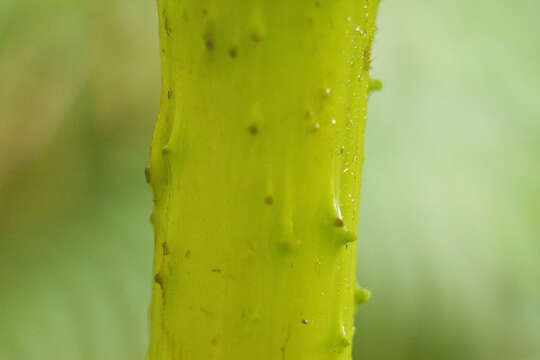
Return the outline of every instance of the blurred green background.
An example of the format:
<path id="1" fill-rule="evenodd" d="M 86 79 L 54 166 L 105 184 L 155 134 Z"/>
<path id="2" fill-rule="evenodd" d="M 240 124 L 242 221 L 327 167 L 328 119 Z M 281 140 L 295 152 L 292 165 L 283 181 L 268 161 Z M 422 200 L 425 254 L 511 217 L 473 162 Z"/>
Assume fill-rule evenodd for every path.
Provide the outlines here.
<path id="1" fill-rule="evenodd" d="M 525 360 L 540 359 L 540 33 L 538 1 L 467 0 L 445 1 L 382 1 L 378 23 L 380 28 L 375 46 L 374 75 L 384 80 L 385 88 L 370 99 L 360 230 L 358 278 L 375 293 L 373 300 L 357 312 L 356 359 L 387 360 L 415 359 Z M 151 288 L 152 230 L 148 219 L 153 201 L 143 175 L 160 94 L 156 12 L 154 1 L 132 0 L 0 0 L 0 359 L 13 360 L 116 359 L 143 359 L 147 342 L 147 312 Z"/>

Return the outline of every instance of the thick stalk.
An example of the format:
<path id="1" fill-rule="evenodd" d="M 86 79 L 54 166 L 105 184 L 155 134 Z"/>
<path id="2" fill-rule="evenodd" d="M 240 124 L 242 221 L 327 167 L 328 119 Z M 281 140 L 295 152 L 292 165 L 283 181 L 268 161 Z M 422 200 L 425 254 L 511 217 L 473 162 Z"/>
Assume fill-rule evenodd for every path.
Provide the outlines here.
<path id="1" fill-rule="evenodd" d="M 147 360 L 340 359 L 350 359 L 355 303 L 365 300 L 363 294 L 355 285 L 356 234 L 363 156 L 363 136 L 369 83 L 370 50 L 373 37 L 377 0 L 158 0 L 162 67 L 162 100 L 152 145 L 150 167 L 146 173 L 153 190 L 155 206 L 152 216 L 155 232 L 154 284 L 151 311 L 151 336 Z"/>

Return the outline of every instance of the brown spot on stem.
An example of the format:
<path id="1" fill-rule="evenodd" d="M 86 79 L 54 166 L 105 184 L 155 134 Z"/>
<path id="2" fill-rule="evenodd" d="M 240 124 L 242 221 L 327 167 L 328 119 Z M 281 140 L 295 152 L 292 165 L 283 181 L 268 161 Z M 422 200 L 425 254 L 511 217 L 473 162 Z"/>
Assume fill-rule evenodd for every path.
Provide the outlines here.
<path id="1" fill-rule="evenodd" d="M 163 242 L 162 245 L 163 255 L 166 256 L 170 254 L 167 242 Z"/>
<path id="2" fill-rule="evenodd" d="M 233 47 L 229 49 L 229 53 L 228 51 L 230 57 L 233 58 L 237 57 L 238 53 L 238 49 L 235 47 Z"/>
<path id="3" fill-rule="evenodd" d="M 204 42 L 207 50 L 210 51 L 214 50 L 215 46 L 215 32 L 214 34 L 212 23 L 208 23 L 204 34 L 203 37 Z"/>
<path id="4" fill-rule="evenodd" d="M 172 32 L 172 30 L 170 26 L 169 27 L 168 18 L 167 16 L 164 12 L 164 29 L 168 37 L 169 36 L 170 36 Z"/>
<path id="5" fill-rule="evenodd" d="M 223 271 L 221 269 L 218 268 L 210 270 L 215 273 L 220 273 Z"/>
<path id="6" fill-rule="evenodd" d="M 304 319 L 303 318 L 301 322 L 303 323 L 301 324 L 307 325 L 308 324 L 308 320 Z"/>
<path id="7" fill-rule="evenodd" d="M 173 90 L 170 87 L 167 92 L 167 96 L 169 100 L 172 99 L 172 98 L 174 94 Z"/>
<path id="8" fill-rule="evenodd" d="M 151 180 L 151 178 L 150 167 L 149 169 L 148 167 L 144 169 L 145 179 L 147 184 L 150 184 Z"/>
<path id="9" fill-rule="evenodd" d="M 252 41 L 257 42 L 261 41 L 262 39 L 262 35 L 259 31 L 255 30 L 253 30 L 250 35 Z"/>
<path id="10" fill-rule="evenodd" d="M 269 195 L 265 197 L 264 202 L 268 205 L 272 205 L 274 201 L 274 199 L 272 195 Z"/>
<path id="11" fill-rule="evenodd" d="M 156 283 L 161 286 L 163 286 L 163 280 L 162 276 L 158 273 L 156 275 L 155 273 L 154 279 L 155 283 Z"/>
<path id="12" fill-rule="evenodd" d="M 369 45 L 368 46 L 368 47 L 364 49 L 362 55 L 363 63 L 363 67 L 364 71 L 369 71 L 371 68 L 371 61 L 372 63 L 371 56 L 371 49 Z"/>
<path id="13" fill-rule="evenodd" d="M 191 257 L 191 250 L 187 250 L 185 254 L 184 255 L 185 258 L 188 259 Z"/>
<path id="14" fill-rule="evenodd" d="M 335 224 L 338 227 L 342 227 L 344 226 L 344 222 L 343 219 L 338 217 L 337 219 L 336 217 Z"/>
<path id="15" fill-rule="evenodd" d="M 254 124 L 249 125 L 248 128 L 249 132 L 253 135 L 256 135 L 259 131 L 258 125 L 254 123 Z"/>

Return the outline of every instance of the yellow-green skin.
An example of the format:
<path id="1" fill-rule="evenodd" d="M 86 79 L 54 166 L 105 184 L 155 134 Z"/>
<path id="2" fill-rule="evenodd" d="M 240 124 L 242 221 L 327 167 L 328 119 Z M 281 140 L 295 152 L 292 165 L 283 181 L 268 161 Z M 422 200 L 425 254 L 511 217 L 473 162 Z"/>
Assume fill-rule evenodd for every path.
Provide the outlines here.
<path id="1" fill-rule="evenodd" d="M 355 286 L 356 233 L 363 157 L 363 147 L 371 45 L 375 28 L 377 0 L 158 0 L 163 84 L 161 105 L 153 139 L 147 177 L 153 189 L 155 208 L 152 216 L 155 232 L 154 284 L 151 311 L 151 336 L 147 360 L 319 360 L 350 359 L 355 304 L 366 300 L 368 294 Z"/>

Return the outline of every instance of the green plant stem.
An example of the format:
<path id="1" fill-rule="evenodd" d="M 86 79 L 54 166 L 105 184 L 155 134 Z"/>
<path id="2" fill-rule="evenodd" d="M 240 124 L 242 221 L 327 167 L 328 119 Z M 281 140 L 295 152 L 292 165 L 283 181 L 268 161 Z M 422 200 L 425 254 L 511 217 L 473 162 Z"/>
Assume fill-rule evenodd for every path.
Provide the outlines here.
<path id="1" fill-rule="evenodd" d="M 363 156 L 363 138 L 369 81 L 370 50 L 375 28 L 374 23 L 378 0 L 298 0 L 158 0 L 162 67 L 162 100 L 154 135 L 147 178 L 153 190 L 155 207 L 152 217 L 155 233 L 154 287 L 151 311 L 151 336 L 147 360 L 271 359 L 316 360 L 350 359 L 355 303 L 364 301 L 367 295 L 355 285 L 356 234 Z"/>

